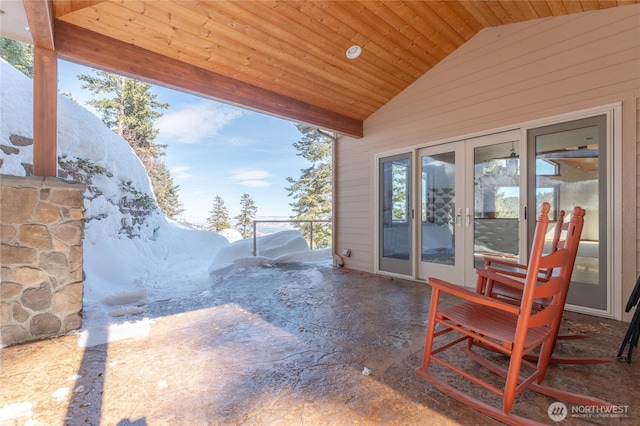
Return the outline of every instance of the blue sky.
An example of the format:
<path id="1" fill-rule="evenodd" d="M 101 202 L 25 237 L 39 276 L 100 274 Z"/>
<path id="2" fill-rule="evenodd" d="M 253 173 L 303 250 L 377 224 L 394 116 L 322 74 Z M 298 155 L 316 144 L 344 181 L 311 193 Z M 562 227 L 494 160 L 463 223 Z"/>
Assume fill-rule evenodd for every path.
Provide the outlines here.
<path id="1" fill-rule="evenodd" d="M 288 204 L 293 200 L 288 197 L 286 177 L 299 178 L 301 169 L 310 165 L 298 155 L 292 144 L 301 139 L 301 134 L 292 122 L 168 89 L 155 85 L 153 91 L 158 95 L 157 101 L 170 104 L 169 109 L 161 111 L 164 115 L 154 125 L 161 130 L 156 142 L 167 145 L 165 162 L 171 171 L 174 183 L 180 186 L 179 196 L 185 209 L 182 219 L 194 223 L 203 223 L 211 210 L 214 197 L 218 195 L 223 199 L 232 217 L 239 213 L 240 196 L 247 192 L 255 202 L 258 209 L 257 217 L 288 217 L 293 214 Z M 59 60 L 59 91 L 73 94 L 74 98 L 83 106 L 91 96 L 89 92 L 80 88 L 81 83 L 77 78 L 77 74 L 91 74 L 90 68 Z"/>

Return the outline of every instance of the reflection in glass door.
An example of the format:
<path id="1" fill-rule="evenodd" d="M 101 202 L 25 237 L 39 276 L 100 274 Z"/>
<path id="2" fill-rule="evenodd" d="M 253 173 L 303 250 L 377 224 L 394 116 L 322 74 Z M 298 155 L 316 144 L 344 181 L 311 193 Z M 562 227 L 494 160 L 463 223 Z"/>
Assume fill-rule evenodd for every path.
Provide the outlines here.
<path id="1" fill-rule="evenodd" d="M 459 285 L 464 285 L 464 227 L 468 225 L 463 217 L 464 213 L 464 142 L 457 142 L 419 150 L 421 175 L 420 184 L 420 228 L 419 232 L 420 250 L 420 259 L 418 271 L 418 278 L 440 277 Z"/>
<path id="2" fill-rule="evenodd" d="M 379 161 L 379 225 L 379 249 L 378 270 L 405 275 L 412 275 L 411 223 L 412 219 L 411 200 L 411 164 L 410 153 L 396 156 L 383 158 Z"/>
<path id="3" fill-rule="evenodd" d="M 519 131 L 509 131 L 430 147 L 419 150 L 420 166 L 420 228 L 419 232 L 420 250 L 418 278 L 441 277 L 450 282 L 468 287 L 475 287 L 475 274 L 474 267 L 482 265 L 482 256 L 488 255 L 515 259 L 519 256 L 521 212 L 520 191 Z"/>
<path id="4" fill-rule="evenodd" d="M 520 247 L 519 229 L 520 223 L 520 174 L 519 143 L 515 140 L 508 142 L 479 146 L 474 148 L 474 261 L 474 267 L 478 268 L 483 267 L 483 257 L 488 256 L 519 261 Z"/>
<path id="5" fill-rule="evenodd" d="M 455 201 L 456 197 L 455 184 L 455 151 L 429 156 L 421 157 L 422 171 L 422 203 L 421 216 L 422 220 L 421 251 L 421 261 L 448 265 L 455 265 L 455 220 L 460 221 L 460 215 L 455 213 Z"/>
<path id="6" fill-rule="evenodd" d="M 606 230 L 607 226 L 606 131 L 606 116 L 590 118 L 533 129 L 528 132 L 530 159 L 530 176 L 535 185 L 535 191 L 530 190 L 529 205 L 535 206 L 537 212 L 543 201 L 551 202 L 555 212 L 563 208 L 567 214 L 564 220 L 570 220 L 570 213 L 574 206 L 580 206 L 586 210 L 585 221 L 573 274 L 567 303 L 602 310 L 607 310 L 607 247 Z M 530 222 L 529 236 L 533 233 Z"/>

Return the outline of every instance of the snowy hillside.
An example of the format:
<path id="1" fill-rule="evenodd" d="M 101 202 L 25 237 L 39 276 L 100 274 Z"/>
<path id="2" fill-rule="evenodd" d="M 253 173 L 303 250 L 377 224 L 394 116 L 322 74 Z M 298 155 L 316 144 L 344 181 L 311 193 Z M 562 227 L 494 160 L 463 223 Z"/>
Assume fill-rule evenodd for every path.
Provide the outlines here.
<path id="1" fill-rule="evenodd" d="M 197 294 L 238 268 L 280 261 L 291 261 L 290 252 L 301 252 L 301 258 L 316 257 L 330 259 L 329 251 L 308 252 L 307 244 L 296 230 L 259 238 L 261 257 L 252 257 L 252 240 L 241 240 L 232 244 L 223 236 L 212 232 L 202 231 L 166 219 L 156 206 L 150 183 L 142 164 L 126 142 L 110 130 L 93 114 L 74 102 L 59 95 L 58 104 L 58 139 L 59 177 L 81 181 L 89 185 L 85 195 L 85 213 L 84 270 L 86 275 L 84 296 L 83 329 L 118 323 L 143 320 L 147 303 Z M 32 175 L 32 81 L 7 63 L 0 60 L 1 92 L 0 173 L 19 176 Z"/>

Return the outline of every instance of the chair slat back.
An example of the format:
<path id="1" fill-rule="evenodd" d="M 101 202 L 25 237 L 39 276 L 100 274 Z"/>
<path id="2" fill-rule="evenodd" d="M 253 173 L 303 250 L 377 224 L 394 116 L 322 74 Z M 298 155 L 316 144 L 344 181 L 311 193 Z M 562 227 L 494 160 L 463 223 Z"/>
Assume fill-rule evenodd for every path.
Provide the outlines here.
<path id="1" fill-rule="evenodd" d="M 548 255 L 540 255 L 539 259 L 532 258 L 530 262 L 538 262 L 537 267 L 548 268 L 557 272 L 546 281 L 538 282 L 530 291 L 534 299 L 545 299 L 550 301 L 542 310 L 538 310 L 530 317 L 529 327 L 548 326 L 555 329 L 561 318 L 565 304 L 578 247 L 584 223 L 585 210 L 580 207 L 575 207 L 572 213 L 571 220 L 562 224 L 566 231 L 565 239 L 559 244 L 557 249 Z M 536 242 L 534 236 L 534 244 L 532 248 L 532 257 L 534 253 Z M 534 269 L 530 267 L 528 272 L 532 274 Z M 521 306 L 523 310 L 529 307 Z"/>

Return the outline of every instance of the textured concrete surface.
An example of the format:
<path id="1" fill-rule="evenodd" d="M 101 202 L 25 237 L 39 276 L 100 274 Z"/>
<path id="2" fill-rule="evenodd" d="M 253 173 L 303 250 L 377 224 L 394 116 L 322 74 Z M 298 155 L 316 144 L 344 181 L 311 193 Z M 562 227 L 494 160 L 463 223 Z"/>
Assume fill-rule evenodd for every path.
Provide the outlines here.
<path id="1" fill-rule="evenodd" d="M 240 271 L 193 298 L 157 302 L 146 307 L 146 332 L 136 338 L 85 347 L 78 346 L 78 334 L 6 348 L 1 351 L 0 392 L 0 424 L 14 425 L 236 425 L 405 425 L 498 424 L 441 393 L 419 378 L 414 371 L 421 359 L 430 292 L 428 285 L 324 267 L 308 269 L 298 266 L 257 268 Z M 562 424 L 637 424 L 640 417 L 640 357 L 630 363 L 620 362 L 599 365 L 551 366 L 546 383 L 587 393 L 627 408 L 626 419 L 568 417 Z M 589 316 L 566 313 L 563 328 L 590 333 L 590 339 L 562 342 L 558 351 L 614 357 L 626 331 L 627 324 Z M 553 400 L 528 391 L 519 397 L 513 412 L 552 425 L 547 410 Z"/>

